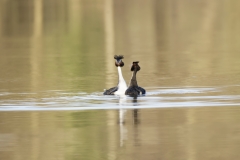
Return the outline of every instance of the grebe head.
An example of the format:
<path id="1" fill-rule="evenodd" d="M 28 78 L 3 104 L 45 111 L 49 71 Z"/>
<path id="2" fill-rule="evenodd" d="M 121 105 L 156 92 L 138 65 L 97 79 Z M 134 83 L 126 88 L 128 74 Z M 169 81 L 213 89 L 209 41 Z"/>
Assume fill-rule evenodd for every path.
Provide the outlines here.
<path id="1" fill-rule="evenodd" d="M 121 60 L 124 58 L 123 55 L 115 55 L 114 58 L 116 61 L 115 62 L 115 66 L 118 67 L 118 66 L 123 67 L 124 66 L 124 62 Z"/>
<path id="2" fill-rule="evenodd" d="M 136 62 L 133 62 L 131 69 L 131 71 L 139 71 L 140 70 L 140 66 L 138 65 L 139 61 L 134 61 Z"/>

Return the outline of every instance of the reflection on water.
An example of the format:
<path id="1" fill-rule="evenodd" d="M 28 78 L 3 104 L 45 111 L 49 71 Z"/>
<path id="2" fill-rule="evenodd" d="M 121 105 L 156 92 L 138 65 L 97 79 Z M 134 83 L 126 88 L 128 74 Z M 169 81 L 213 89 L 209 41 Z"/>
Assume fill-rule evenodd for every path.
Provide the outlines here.
<path id="1" fill-rule="evenodd" d="M 239 129 L 239 117 L 240 111 L 238 107 L 208 107 L 204 108 L 181 108 L 173 109 L 169 108 L 157 110 L 153 109 L 129 110 L 125 113 L 125 122 L 122 124 L 118 122 L 117 110 L 105 110 L 54 112 L 0 112 L 1 121 L 0 124 L 1 130 L 0 139 L 1 143 L 0 148 L 0 159 L 56 159 L 57 156 L 60 159 L 77 159 L 80 157 L 84 159 L 143 159 L 147 158 L 154 159 L 188 159 L 210 159 L 221 156 L 228 159 L 238 159 L 238 152 L 240 141 L 238 134 Z M 138 119 L 138 123 L 134 123 L 136 119 Z M 171 155 L 169 152 L 175 152 Z"/>
<path id="2" fill-rule="evenodd" d="M 55 91 L 43 93 L 37 96 L 33 94 L 28 99 L 20 98 L 13 100 L 16 95 L 9 93 L 2 94 L 2 96 L 10 96 L 9 100 L 4 100 L 0 108 L 0 126 L 1 130 L 0 135 L 0 159 L 18 159 L 19 156 L 25 159 L 53 159 L 57 157 L 65 159 L 76 159 L 80 157 L 84 159 L 127 159 L 157 159 L 161 158 L 166 159 L 211 159 L 214 157 L 224 156 L 230 159 L 237 159 L 240 140 L 238 134 L 239 129 L 240 100 L 239 95 L 230 95 L 234 90 L 239 91 L 238 86 L 224 86 L 226 87 L 210 88 L 193 87 L 183 88 L 164 88 L 154 87 L 148 88 L 148 95 L 141 97 L 131 97 L 103 96 L 102 92 L 89 94 L 87 93 L 77 93 L 62 91 Z M 169 152 L 174 152 L 174 154 L 169 154 Z"/>
<path id="3" fill-rule="evenodd" d="M 208 0 L 195 1 L 189 0 L 183 0 L 179 2 L 175 0 L 150 0 L 146 1 L 132 0 L 115 1 L 111 0 L 52 0 L 26 0 L 22 1 L 2 0 L 0 4 L 0 153 L 0 159 L 18 160 L 61 159 L 107 159 L 111 160 L 120 159 L 172 159 L 196 160 L 209 159 L 239 159 L 240 140 L 238 135 L 239 131 L 240 81 L 240 47 L 239 43 L 240 23 L 237 18 L 240 13 L 238 1 Z M 130 97 L 102 96 L 103 89 L 116 85 L 118 77 L 113 57 L 114 54 L 123 54 L 125 65 L 122 69 L 125 80 L 129 82 L 131 75 L 130 68 L 132 61 L 141 61 L 141 70 L 137 76 L 139 84 L 147 90 L 147 96 L 134 98 Z"/>

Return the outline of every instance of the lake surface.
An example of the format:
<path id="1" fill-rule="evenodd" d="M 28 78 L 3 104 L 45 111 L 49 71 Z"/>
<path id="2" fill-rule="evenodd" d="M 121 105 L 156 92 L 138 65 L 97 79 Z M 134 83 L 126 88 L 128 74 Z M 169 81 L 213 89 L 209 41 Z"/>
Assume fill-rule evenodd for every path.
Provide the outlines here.
<path id="1" fill-rule="evenodd" d="M 199 1 L 185 0 L 181 1 L 173 0 L 115 0 L 25 0 L 21 1 L 3 0 L 0 3 L 0 159 L 9 160 L 73 160 L 77 159 L 90 160 L 160 160 L 215 160 L 240 159 L 240 116 L 240 22 L 238 18 L 240 11 L 238 6 L 240 2 L 219 0 L 205 0 Z M 117 69 L 114 64 L 114 54 L 123 54 L 125 65 L 122 69 L 123 75 L 128 85 L 132 74 L 130 68 L 133 61 L 138 61 L 141 68 L 137 76 L 138 84 L 147 90 L 147 95 L 136 97 L 102 96 L 103 91 L 116 85 L 118 81 Z"/>

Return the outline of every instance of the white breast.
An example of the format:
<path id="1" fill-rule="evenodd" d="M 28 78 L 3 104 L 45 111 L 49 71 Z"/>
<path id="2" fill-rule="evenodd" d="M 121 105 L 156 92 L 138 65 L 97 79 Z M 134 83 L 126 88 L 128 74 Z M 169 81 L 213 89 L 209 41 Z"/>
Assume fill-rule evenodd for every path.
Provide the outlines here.
<path id="1" fill-rule="evenodd" d="M 127 88 L 127 85 L 122 75 L 121 68 L 122 67 L 117 67 L 118 69 L 119 81 L 118 86 L 118 90 L 113 94 L 118 95 L 125 95 L 125 92 Z"/>

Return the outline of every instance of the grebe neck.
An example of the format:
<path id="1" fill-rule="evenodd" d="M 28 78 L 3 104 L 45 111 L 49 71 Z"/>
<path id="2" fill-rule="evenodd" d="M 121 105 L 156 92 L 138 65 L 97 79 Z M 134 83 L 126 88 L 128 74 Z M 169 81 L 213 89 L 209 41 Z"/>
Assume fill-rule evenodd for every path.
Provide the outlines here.
<path id="1" fill-rule="evenodd" d="M 137 72 L 138 71 L 134 70 L 132 76 L 130 83 L 130 86 L 138 86 L 136 76 Z"/>
<path id="2" fill-rule="evenodd" d="M 118 68 L 118 77 L 119 75 L 118 89 L 114 94 L 117 95 L 124 95 L 127 88 L 127 87 L 126 83 L 122 75 L 121 67 L 120 66 L 116 67 Z"/>
<path id="3" fill-rule="evenodd" d="M 122 74 L 121 67 L 120 66 L 116 67 L 118 68 L 118 71 L 119 83 L 124 81 L 125 83 L 125 81 Z"/>

